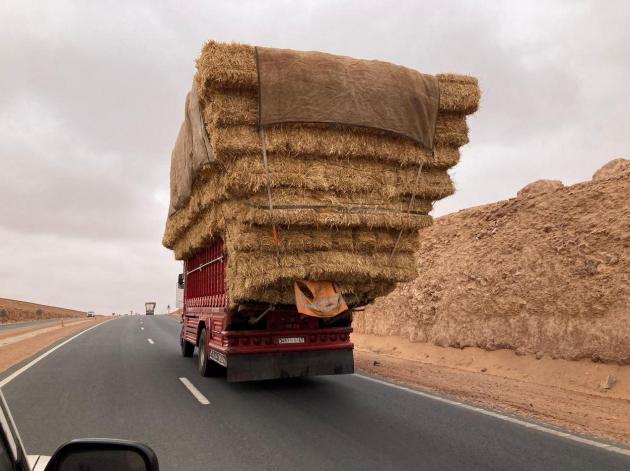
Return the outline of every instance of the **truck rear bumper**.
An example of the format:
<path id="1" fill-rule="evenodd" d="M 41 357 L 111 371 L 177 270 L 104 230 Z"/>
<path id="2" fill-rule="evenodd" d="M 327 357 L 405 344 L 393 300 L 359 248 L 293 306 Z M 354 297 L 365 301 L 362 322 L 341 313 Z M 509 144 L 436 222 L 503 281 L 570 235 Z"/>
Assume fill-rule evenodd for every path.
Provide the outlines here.
<path id="1" fill-rule="evenodd" d="M 227 369 L 227 381 L 232 382 L 253 381 L 258 380 L 338 374 L 354 374 L 353 350 L 349 350 L 332 350 L 285 352 L 258 354 L 229 355 L 225 358 Z"/>

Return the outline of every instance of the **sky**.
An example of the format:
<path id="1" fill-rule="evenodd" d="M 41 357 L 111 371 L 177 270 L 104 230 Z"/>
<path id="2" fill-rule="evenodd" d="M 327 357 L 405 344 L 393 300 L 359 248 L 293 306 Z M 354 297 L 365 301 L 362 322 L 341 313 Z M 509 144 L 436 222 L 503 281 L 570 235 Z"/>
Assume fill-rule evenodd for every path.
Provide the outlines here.
<path id="1" fill-rule="evenodd" d="M 156 300 L 158 313 L 175 304 L 175 283 L 182 266 L 161 243 L 168 205 L 170 154 L 183 118 L 184 100 L 194 73 L 194 61 L 206 39 L 266 46 L 320 51 L 392 62 L 428 73 L 453 72 L 478 76 L 483 95 L 479 111 L 469 119 L 470 143 L 463 148 L 461 163 L 450 172 L 458 191 L 435 206 L 434 216 L 515 196 L 519 189 L 536 179 L 560 179 L 567 185 L 589 179 L 597 168 L 613 158 L 630 156 L 630 2 L 624 1 L 373 1 L 123 1 L 54 1 L 3 0 L 0 11 L 0 296 L 102 313 L 142 311 L 145 300 Z"/>

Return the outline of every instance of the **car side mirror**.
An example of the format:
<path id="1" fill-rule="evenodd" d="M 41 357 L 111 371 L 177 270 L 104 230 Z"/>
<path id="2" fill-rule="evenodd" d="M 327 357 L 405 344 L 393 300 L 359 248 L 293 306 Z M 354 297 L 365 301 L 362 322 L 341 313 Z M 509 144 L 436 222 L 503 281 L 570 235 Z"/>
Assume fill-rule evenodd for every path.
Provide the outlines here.
<path id="1" fill-rule="evenodd" d="M 98 471 L 159 471 L 159 467 L 157 457 L 151 448 L 143 444 L 131 441 L 110 439 L 82 439 L 71 441 L 57 449 L 46 466 L 44 471 L 81 471 L 85 470 Z"/>
<path id="2" fill-rule="evenodd" d="M 180 289 L 184 289 L 184 274 L 182 273 L 178 275 L 178 288 Z"/>

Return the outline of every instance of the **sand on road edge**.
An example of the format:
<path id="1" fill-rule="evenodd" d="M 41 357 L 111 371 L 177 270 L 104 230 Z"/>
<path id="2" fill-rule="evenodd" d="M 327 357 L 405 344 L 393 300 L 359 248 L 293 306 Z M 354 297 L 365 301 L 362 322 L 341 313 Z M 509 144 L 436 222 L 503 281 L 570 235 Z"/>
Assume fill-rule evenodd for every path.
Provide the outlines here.
<path id="1" fill-rule="evenodd" d="M 630 444 L 630 366 L 610 365 L 585 361 L 553 360 L 549 358 L 537 359 L 533 356 L 516 356 L 513 351 L 488 352 L 480 349 L 460 349 L 437 347 L 433 345 L 410 342 L 403 338 L 358 334 L 352 334 L 355 345 L 355 367 L 358 372 L 411 386 L 421 390 L 444 394 L 489 408 L 538 420 L 577 432 Z M 610 374 L 614 379 L 614 385 L 609 389 L 604 389 L 601 384 Z"/>
<path id="2" fill-rule="evenodd" d="M 80 319 L 62 319 L 44 323 L 39 325 L 32 325 L 6 330 L 0 330 L 0 340 L 15 337 L 24 334 L 40 331 L 44 329 L 57 328 L 64 326 L 70 326 L 78 323 L 87 321 L 89 319 L 84 318 Z"/>
<path id="3" fill-rule="evenodd" d="M 76 323 L 74 322 L 69 325 L 65 325 L 55 330 L 46 332 L 5 346 L 0 348 L 0 374 L 15 365 L 40 352 L 56 342 L 100 323 L 107 321 L 108 319 L 104 317 L 98 317 L 88 321 Z M 28 332 L 33 332 L 37 330 L 28 328 Z M 14 334 L 19 335 L 25 333 L 22 331 Z M 41 329 L 51 327 L 44 325 Z"/>

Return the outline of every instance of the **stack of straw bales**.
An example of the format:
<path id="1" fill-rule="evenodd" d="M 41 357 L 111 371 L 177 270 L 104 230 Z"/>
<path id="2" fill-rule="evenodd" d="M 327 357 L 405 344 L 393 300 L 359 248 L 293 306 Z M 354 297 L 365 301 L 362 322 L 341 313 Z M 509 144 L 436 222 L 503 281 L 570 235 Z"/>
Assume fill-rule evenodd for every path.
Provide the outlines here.
<path id="1" fill-rule="evenodd" d="M 409 138 L 373 129 L 336 125 L 304 124 L 283 124 L 267 128 L 265 135 L 269 174 L 265 172 L 260 135 L 258 131 L 258 82 L 255 48 L 245 45 L 208 42 L 197 62 L 196 87 L 214 158 L 197 172 L 188 204 L 169 214 L 163 244 L 174 251 L 177 259 L 186 259 L 218 238 L 224 239 L 228 260 L 228 290 L 231 304 L 247 301 L 293 303 L 292 284 L 295 279 L 330 280 L 338 283 L 348 304 L 361 304 L 388 293 L 400 282 L 413 280 L 417 276 L 414 252 L 418 245 L 418 230 L 433 223 L 429 215 L 433 202 L 452 194 L 455 189 L 446 171 L 459 161 L 459 148 L 469 141 L 465 116 L 477 110 L 480 94 L 476 78 L 456 75 L 438 75 L 439 106 L 433 152 L 427 151 Z M 273 209 L 269 209 L 268 186 L 271 192 Z"/>

